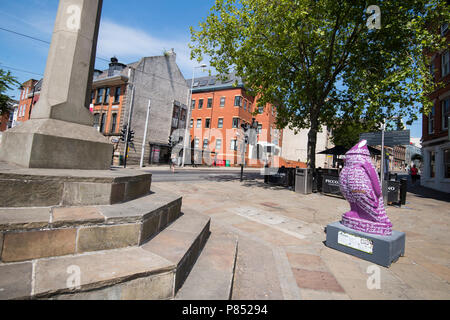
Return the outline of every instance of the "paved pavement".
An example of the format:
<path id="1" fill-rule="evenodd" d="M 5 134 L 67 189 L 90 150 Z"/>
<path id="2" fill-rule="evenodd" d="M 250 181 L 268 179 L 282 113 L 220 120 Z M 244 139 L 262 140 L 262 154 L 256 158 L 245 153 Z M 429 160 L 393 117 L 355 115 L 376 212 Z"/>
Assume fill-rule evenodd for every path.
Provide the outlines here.
<path id="1" fill-rule="evenodd" d="M 232 172 L 193 181 L 167 181 L 153 182 L 154 186 L 175 192 L 183 196 L 183 207 L 191 208 L 211 217 L 211 230 L 226 230 L 235 233 L 239 238 L 236 270 L 232 299 L 450 299 L 450 202 L 450 198 L 419 187 L 410 188 L 406 205 L 401 207 L 388 206 L 387 212 L 396 230 L 406 232 L 406 254 L 388 268 L 375 266 L 371 263 L 326 247 L 324 228 L 329 223 L 340 220 L 341 215 L 349 208 L 347 202 L 339 198 L 317 194 L 301 195 L 281 187 L 269 187 L 256 175 L 241 183 Z M 373 280 L 379 271 L 381 288 L 368 289 L 368 283 L 376 284 Z"/>
<path id="2" fill-rule="evenodd" d="M 175 181 L 192 181 L 215 180 L 222 178 L 225 179 L 239 179 L 240 175 L 240 168 L 228 167 L 229 168 L 211 167 L 204 167 L 194 168 L 190 167 L 180 168 L 176 168 L 175 172 L 172 172 L 168 166 L 163 166 L 159 167 L 152 167 L 139 169 L 143 171 L 152 173 L 152 182 Z M 243 176 L 247 179 L 254 179 L 260 177 L 260 169 L 246 168 L 245 167 Z"/>

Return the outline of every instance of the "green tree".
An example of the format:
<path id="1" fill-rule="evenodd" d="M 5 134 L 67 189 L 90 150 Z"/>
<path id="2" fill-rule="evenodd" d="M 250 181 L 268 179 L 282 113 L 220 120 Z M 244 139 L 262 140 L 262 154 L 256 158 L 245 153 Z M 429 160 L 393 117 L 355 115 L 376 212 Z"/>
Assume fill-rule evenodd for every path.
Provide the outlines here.
<path id="1" fill-rule="evenodd" d="M 206 55 L 210 60 L 210 64 L 223 77 L 233 69 L 245 82 L 251 94 L 258 97 L 260 104 L 271 103 L 277 107 L 277 124 L 279 128 L 288 127 L 295 130 L 309 127 L 308 140 L 308 166 L 315 167 L 316 138 L 321 125 L 332 125 L 336 118 L 365 118 L 378 123 L 399 115 L 410 123 L 418 118 L 418 111 L 427 112 L 431 107 L 431 102 L 425 97 L 433 88 L 426 52 L 432 52 L 445 46 L 445 40 L 438 32 L 440 24 L 450 20 L 449 7 L 441 0 L 406 0 L 401 2 L 394 0 L 381 0 L 376 2 L 381 11 L 381 29 L 369 29 L 366 22 L 373 21 L 372 12 L 365 12 L 371 3 L 367 1 L 315 0 L 216 0 L 209 15 L 199 26 L 199 30 L 191 29 L 191 57 L 201 62 Z"/>
<path id="2" fill-rule="evenodd" d="M 2 114 L 8 110 L 8 102 L 11 100 L 10 97 L 5 94 L 7 90 L 9 90 L 13 89 L 14 85 L 19 85 L 19 83 L 16 79 L 16 78 L 11 75 L 10 71 L 5 72 L 4 70 L 0 69 L 0 114 Z"/>

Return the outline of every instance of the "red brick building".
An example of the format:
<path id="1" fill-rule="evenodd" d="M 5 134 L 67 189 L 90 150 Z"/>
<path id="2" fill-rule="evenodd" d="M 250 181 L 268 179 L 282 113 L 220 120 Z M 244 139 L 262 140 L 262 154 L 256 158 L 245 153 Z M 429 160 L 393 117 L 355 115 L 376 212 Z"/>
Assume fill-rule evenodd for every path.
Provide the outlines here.
<path id="1" fill-rule="evenodd" d="M 429 97 L 434 104 L 430 113 L 423 116 L 422 141 L 424 164 L 421 176 L 421 185 L 450 193 L 450 149 L 449 128 L 450 106 L 450 34 L 448 24 L 443 24 L 440 29 L 441 35 L 446 37 L 447 41 L 447 48 L 441 52 L 437 52 L 431 55 L 431 60 L 430 71 L 436 82 L 442 82 L 444 85 L 432 93 Z"/>
<path id="2" fill-rule="evenodd" d="M 192 91 L 190 129 L 190 135 L 191 147 L 195 150 L 202 150 L 204 154 L 211 154 L 212 164 L 223 165 L 228 161 L 231 166 L 240 163 L 241 153 L 237 150 L 242 137 L 237 134 L 243 123 L 252 124 L 253 120 L 258 123 L 258 142 L 265 141 L 281 147 L 282 137 L 282 131 L 276 129 L 275 123 L 276 115 L 276 108 L 268 104 L 263 107 L 258 105 L 257 99 L 247 94 L 243 82 L 232 73 L 226 81 L 221 81 L 214 76 L 208 77 L 202 77 L 194 80 Z M 248 146 L 245 157 L 247 165 L 262 166 L 262 162 L 249 158 L 249 154 L 254 154 L 253 146 Z M 192 80 L 186 80 L 190 87 Z"/>
<path id="3" fill-rule="evenodd" d="M 8 106 L 6 112 L 0 113 L 0 132 L 4 131 L 12 127 L 13 123 L 14 114 L 14 110 L 18 105 L 18 101 L 12 100 L 8 101 Z"/>
<path id="4" fill-rule="evenodd" d="M 22 122 L 26 121 L 30 118 L 32 109 L 35 105 L 39 99 L 42 84 L 42 80 L 29 79 L 21 85 L 20 90 L 20 95 L 18 111 L 17 116 L 17 121 Z"/>

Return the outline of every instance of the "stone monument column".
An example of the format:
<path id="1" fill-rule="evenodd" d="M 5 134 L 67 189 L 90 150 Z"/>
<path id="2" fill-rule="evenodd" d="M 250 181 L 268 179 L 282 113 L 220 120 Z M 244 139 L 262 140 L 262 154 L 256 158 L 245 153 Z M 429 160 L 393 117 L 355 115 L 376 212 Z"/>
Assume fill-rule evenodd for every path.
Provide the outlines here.
<path id="1" fill-rule="evenodd" d="M 93 127 L 93 117 L 88 108 L 90 102 L 92 77 L 95 60 L 97 40 L 102 6 L 102 0 L 60 0 L 46 66 L 40 98 L 33 110 L 30 120 L 5 132 L 0 149 L 0 159 L 23 167 L 32 168 L 96 169 L 108 169 L 111 163 L 113 147 L 104 136 Z"/>

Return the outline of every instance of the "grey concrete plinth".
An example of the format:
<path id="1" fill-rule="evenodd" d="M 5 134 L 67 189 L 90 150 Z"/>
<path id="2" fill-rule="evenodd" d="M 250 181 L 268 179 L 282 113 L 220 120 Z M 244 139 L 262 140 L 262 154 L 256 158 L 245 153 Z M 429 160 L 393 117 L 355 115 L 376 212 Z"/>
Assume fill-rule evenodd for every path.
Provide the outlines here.
<path id="1" fill-rule="evenodd" d="M 388 267 L 400 257 L 404 255 L 405 251 L 405 233 L 393 230 L 392 235 L 390 236 L 381 236 L 358 231 L 351 229 L 343 225 L 339 221 L 326 226 L 326 245 L 329 247 L 365 260 L 373 262 L 384 267 Z"/>
<path id="2" fill-rule="evenodd" d="M 0 203 L 0 207 L 30 207 L 53 206 L 105 205 L 129 201 L 149 194 L 151 183 L 151 174 L 124 169 L 108 170 L 82 170 L 60 169 L 25 169 L 9 168 L 3 165 L 0 169 Z"/>
<path id="3" fill-rule="evenodd" d="M 3 135 L 0 147 L 0 160 L 28 168 L 80 169 L 97 170 L 109 169 L 112 157 L 113 147 L 106 138 L 93 127 L 69 122 L 51 119 L 32 119 L 18 126 L 8 130 Z"/>

